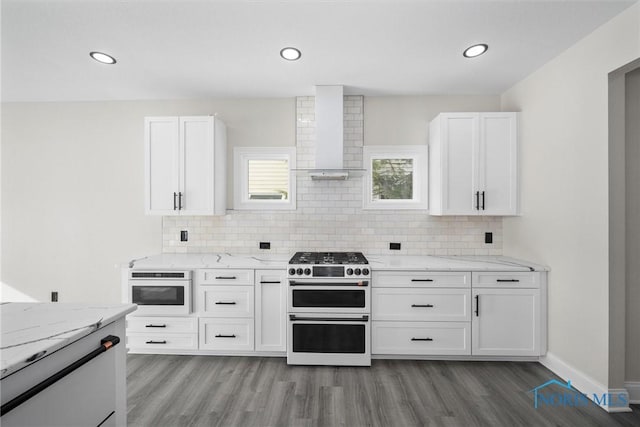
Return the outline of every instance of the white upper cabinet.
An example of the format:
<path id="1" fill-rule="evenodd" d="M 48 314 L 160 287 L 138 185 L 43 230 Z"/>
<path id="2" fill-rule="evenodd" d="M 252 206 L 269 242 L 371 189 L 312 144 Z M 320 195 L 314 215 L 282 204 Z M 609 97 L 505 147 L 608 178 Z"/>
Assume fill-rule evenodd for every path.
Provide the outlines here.
<path id="1" fill-rule="evenodd" d="M 224 215 L 226 208 L 226 131 L 224 123 L 212 116 L 196 116 L 192 117 L 145 117 L 145 213 L 153 215 Z"/>
<path id="2" fill-rule="evenodd" d="M 517 144 L 517 113 L 507 112 L 495 113 L 441 113 L 429 124 L 429 203 L 431 215 L 518 215 Z"/>

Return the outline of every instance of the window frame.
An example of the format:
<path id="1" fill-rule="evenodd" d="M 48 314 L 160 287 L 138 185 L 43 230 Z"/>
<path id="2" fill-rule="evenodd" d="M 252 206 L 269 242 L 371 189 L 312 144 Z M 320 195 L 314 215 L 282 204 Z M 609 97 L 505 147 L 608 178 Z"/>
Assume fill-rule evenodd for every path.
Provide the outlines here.
<path id="1" fill-rule="evenodd" d="M 363 210 L 373 210 L 377 209 L 386 210 L 390 209 L 407 210 L 428 210 L 428 149 L 427 145 L 413 145 L 393 146 L 363 146 L 363 164 L 366 170 L 363 181 Z M 373 200 L 373 172 L 372 161 L 378 159 L 413 159 L 413 196 L 412 200 L 404 199 Z"/>
<path id="2" fill-rule="evenodd" d="M 235 210 L 296 210 L 296 178 L 295 174 L 296 162 L 296 147 L 234 147 L 234 201 L 233 205 Z M 270 200 L 266 199 L 249 199 L 248 186 L 249 160 L 287 160 L 289 171 L 289 188 L 287 200 L 277 199 Z"/>

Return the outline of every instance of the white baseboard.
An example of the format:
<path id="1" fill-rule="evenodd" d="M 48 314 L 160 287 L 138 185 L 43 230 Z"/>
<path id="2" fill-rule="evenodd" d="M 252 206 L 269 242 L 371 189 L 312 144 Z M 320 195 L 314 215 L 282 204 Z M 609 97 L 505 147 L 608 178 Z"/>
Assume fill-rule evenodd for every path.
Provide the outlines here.
<path id="1" fill-rule="evenodd" d="M 627 389 L 629 396 L 629 402 L 632 404 L 640 404 L 640 382 L 636 381 L 637 382 L 625 382 L 625 388 Z"/>
<path id="2" fill-rule="evenodd" d="M 610 389 L 583 372 L 575 368 L 553 354 L 548 352 L 545 356 L 540 358 L 540 363 L 556 374 L 565 381 L 571 381 L 571 385 L 576 389 L 587 396 L 591 400 L 603 409 L 610 413 L 617 412 L 630 412 L 631 410 L 628 405 L 624 406 L 609 406 L 609 404 L 601 404 L 595 401 L 594 394 L 601 397 L 605 394 L 618 395 L 624 395 L 628 403 L 629 401 L 629 394 L 626 389 Z"/>

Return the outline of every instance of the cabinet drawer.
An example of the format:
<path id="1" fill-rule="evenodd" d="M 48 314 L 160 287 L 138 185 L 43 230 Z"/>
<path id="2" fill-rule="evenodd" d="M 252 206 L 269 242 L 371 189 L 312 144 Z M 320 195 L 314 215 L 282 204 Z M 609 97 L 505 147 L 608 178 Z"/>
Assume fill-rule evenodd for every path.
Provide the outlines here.
<path id="1" fill-rule="evenodd" d="M 200 269 L 197 274 L 199 284 L 204 285 L 254 285 L 254 271 L 245 269 Z"/>
<path id="2" fill-rule="evenodd" d="M 200 286 L 198 295 L 199 309 L 201 315 L 215 317 L 253 317 L 254 311 L 254 286 Z"/>
<path id="3" fill-rule="evenodd" d="M 200 349 L 215 350 L 227 350 L 250 351 L 254 350 L 254 326 L 253 319 L 213 319 L 200 318 L 199 323 L 200 332 L 199 335 L 199 343 Z"/>
<path id="4" fill-rule="evenodd" d="M 470 287 L 471 281 L 471 272 L 430 272 L 418 271 L 414 272 L 408 271 L 374 271 L 372 277 L 372 287 L 410 287 L 414 288 L 423 287 L 462 287 L 466 288 Z"/>
<path id="5" fill-rule="evenodd" d="M 191 317 L 136 317 L 132 316 L 127 318 L 127 332 L 154 333 L 159 333 L 163 334 L 168 333 L 180 333 L 185 334 L 192 333 L 197 333 L 197 318 Z"/>
<path id="6" fill-rule="evenodd" d="M 127 335 L 127 347 L 134 349 L 150 349 L 162 351 L 167 349 L 176 350 L 193 350 L 197 349 L 197 334 L 153 334 L 131 333 Z"/>
<path id="7" fill-rule="evenodd" d="M 421 288 L 417 289 L 397 288 L 373 288 L 372 293 L 372 314 L 373 320 L 401 321 L 470 321 L 470 289 L 453 289 L 449 288 L 439 289 Z"/>
<path id="8" fill-rule="evenodd" d="M 372 354 L 417 355 L 471 355 L 471 347 L 470 324 L 466 322 L 386 322 L 374 321 L 372 333 Z"/>
<path id="9" fill-rule="evenodd" d="M 472 277 L 472 282 L 474 287 L 505 288 L 540 288 L 540 272 L 473 272 Z"/>

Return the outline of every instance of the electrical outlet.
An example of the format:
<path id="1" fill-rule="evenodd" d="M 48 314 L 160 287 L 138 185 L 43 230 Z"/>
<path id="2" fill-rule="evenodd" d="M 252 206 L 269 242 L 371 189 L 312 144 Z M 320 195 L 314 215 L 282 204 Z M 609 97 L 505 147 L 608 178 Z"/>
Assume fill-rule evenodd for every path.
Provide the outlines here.
<path id="1" fill-rule="evenodd" d="M 188 240 L 188 231 L 186 230 L 182 230 L 180 233 L 180 241 L 183 242 L 187 242 Z"/>
<path id="2" fill-rule="evenodd" d="M 485 235 L 485 243 L 488 244 L 492 244 L 493 242 L 493 236 L 492 232 L 486 232 Z"/>
<path id="3" fill-rule="evenodd" d="M 269 250 L 270 248 L 270 242 L 259 242 L 259 247 L 260 249 L 264 249 Z"/>
<path id="4" fill-rule="evenodd" d="M 51 294 L 51 302 L 58 302 L 58 291 L 52 291 Z"/>
<path id="5" fill-rule="evenodd" d="M 400 250 L 401 248 L 401 243 L 391 242 L 389 244 L 389 249 L 392 250 Z"/>

